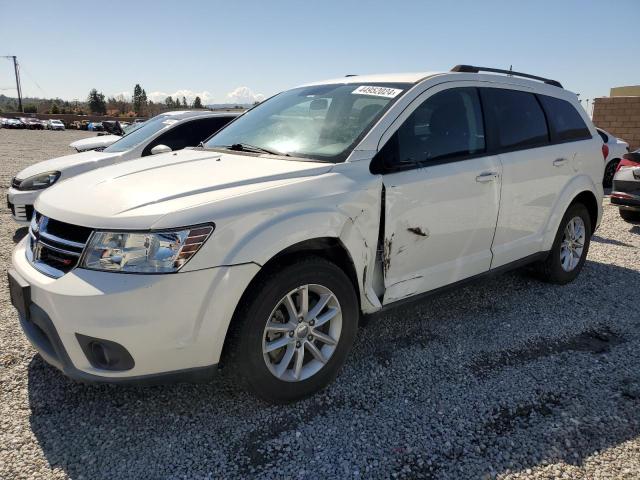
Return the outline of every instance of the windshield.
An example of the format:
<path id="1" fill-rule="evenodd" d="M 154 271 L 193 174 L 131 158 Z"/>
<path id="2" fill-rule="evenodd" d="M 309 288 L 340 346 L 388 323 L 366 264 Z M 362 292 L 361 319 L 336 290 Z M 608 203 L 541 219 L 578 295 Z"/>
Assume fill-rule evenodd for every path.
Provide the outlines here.
<path id="1" fill-rule="evenodd" d="M 123 137 L 112 144 L 105 149 L 104 152 L 113 153 L 123 152 L 131 149 L 153 136 L 163 129 L 168 128 L 178 121 L 165 115 L 160 115 L 143 123 L 137 124 L 138 126 L 134 129 L 126 133 Z"/>
<path id="2" fill-rule="evenodd" d="M 410 84 L 375 83 L 366 85 L 356 84 L 334 84 L 303 87 L 287 91 L 277 95 L 250 110 L 209 139 L 205 144 L 205 148 L 219 148 L 250 151 L 266 151 L 278 154 L 337 162 L 344 161 L 360 139 L 391 104 L 398 97 L 409 88 Z"/>

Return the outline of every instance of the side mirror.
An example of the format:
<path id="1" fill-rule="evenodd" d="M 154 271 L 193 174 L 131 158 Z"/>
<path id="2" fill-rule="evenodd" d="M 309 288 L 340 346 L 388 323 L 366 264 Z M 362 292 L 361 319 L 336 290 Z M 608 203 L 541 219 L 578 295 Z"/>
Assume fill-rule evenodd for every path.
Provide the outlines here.
<path id="1" fill-rule="evenodd" d="M 161 144 L 159 144 L 152 148 L 150 153 L 153 155 L 163 153 L 171 152 L 172 150 L 171 148 L 165 145 Z"/>

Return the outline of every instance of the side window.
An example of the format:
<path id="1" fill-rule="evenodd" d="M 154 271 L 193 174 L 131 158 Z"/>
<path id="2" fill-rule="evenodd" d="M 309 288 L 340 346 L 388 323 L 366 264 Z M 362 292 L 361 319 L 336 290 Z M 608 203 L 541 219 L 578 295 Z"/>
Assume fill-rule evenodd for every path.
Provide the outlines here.
<path id="1" fill-rule="evenodd" d="M 560 99 L 544 95 L 537 95 L 544 108 L 552 130 L 552 140 L 560 142 L 566 141 L 587 139 L 591 138 L 591 134 L 580 114 L 570 102 Z"/>
<path id="2" fill-rule="evenodd" d="M 549 134 L 544 113 L 534 94 L 526 92 L 496 88 L 483 88 L 481 91 L 485 113 L 497 130 L 498 148 L 509 149 L 516 149 L 546 145 L 549 141 Z"/>
<path id="3" fill-rule="evenodd" d="M 382 149 L 382 157 L 386 169 L 418 163 L 436 163 L 483 152 L 485 148 L 484 130 L 480 102 L 476 88 L 455 88 L 440 92 L 428 98 L 412 113 Z"/>
<path id="4" fill-rule="evenodd" d="M 188 121 L 173 128 L 162 134 L 147 145 L 143 151 L 142 156 L 150 155 L 151 149 L 157 145 L 165 145 L 169 147 L 173 150 L 179 150 L 189 146 L 196 146 L 202 141 L 206 139 L 229 122 L 231 118 L 219 117 L 211 117 Z"/>

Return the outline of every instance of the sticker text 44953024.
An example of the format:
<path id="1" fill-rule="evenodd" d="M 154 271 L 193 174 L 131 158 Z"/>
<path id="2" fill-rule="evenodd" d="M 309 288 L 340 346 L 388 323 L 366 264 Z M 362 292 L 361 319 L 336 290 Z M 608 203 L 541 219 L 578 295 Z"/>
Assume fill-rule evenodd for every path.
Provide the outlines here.
<path id="1" fill-rule="evenodd" d="M 366 86 L 362 85 L 355 89 L 351 94 L 376 96 L 390 98 L 394 98 L 402 92 L 402 89 L 391 88 L 387 87 L 375 86 Z"/>

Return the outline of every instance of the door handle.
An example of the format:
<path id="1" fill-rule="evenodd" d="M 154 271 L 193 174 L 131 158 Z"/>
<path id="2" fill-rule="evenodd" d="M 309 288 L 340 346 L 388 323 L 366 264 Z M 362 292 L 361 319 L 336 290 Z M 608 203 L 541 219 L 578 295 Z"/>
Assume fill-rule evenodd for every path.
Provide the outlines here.
<path id="1" fill-rule="evenodd" d="M 566 164 L 567 160 L 566 158 L 559 158 L 553 161 L 553 165 L 557 167 L 560 167 Z"/>
<path id="2" fill-rule="evenodd" d="M 480 183 L 487 183 L 496 180 L 499 176 L 500 175 L 496 172 L 484 172 L 476 176 L 476 181 Z"/>

